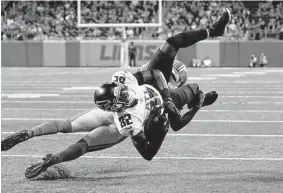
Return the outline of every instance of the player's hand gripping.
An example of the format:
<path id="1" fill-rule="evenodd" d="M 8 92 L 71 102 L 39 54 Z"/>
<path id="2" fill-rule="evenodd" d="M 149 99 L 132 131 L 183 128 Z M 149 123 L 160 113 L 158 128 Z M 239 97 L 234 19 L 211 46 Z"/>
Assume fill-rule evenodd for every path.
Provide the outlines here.
<path id="1" fill-rule="evenodd" d="M 166 98 L 164 101 L 163 105 L 166 113 L 169 113 L 170 112 L 178 116 L 180 116 L 180 112 L 179 111 L 173 102 L 171 98 Z"/>

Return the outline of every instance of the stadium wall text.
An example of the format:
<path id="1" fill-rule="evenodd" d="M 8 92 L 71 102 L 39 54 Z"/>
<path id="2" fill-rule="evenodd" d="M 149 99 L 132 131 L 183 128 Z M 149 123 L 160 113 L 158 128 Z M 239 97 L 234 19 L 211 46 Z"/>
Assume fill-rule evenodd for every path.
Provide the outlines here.
<path id="1" fill-rule="evenodd" d="M 1 59 L 2 67 L 8 66 L 11 67 L 39 67 L 43 66 L 50 67 L 81 67 L 116 67 L 120 66 L 120 41 L 98 41 L 94 40 L 92 41 L 29 41 L 25 42 L 13 41 L 1 42 L 2 49 L 1 54 Z M 269 66 L 276 67 L 283 67 L 283 41 L 230 41 L 208 40 L 198 43 L 188 48 L 180 49 L 177 58 L 182 61 L 188 66 L 191 66 L 191 62 L 193 58 L 203 59 L 205 57 L 210 57 L 213 63 L 213 66 L 228 67 L 247 67 L 249 63 L 250 54 L 255 54 L 258 58 L 262 52 L 267 56 L 269 62 Z M 136 40 L 134 43 L 137 49 L 137 67 L 149 61 L 153 56 L 155 52 L 163 43 L 163 41 L 154 41 Z"/>

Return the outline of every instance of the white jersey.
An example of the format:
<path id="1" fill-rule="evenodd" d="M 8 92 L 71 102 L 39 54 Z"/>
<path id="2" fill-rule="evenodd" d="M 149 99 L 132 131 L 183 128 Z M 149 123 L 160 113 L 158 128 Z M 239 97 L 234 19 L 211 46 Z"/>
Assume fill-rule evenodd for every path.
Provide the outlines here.
<path id="1" fill-rule="evenodd" d="M 251 62 L 256 63 L 257 62 L 257 58 L 256 57 L 252 55 L 250 59 Z"/>
<path id="2" fill-rule="evenodd" d="M 143 125 L 148 116 L 153 108 L 159 106 L 161 106 L 163 102 L 162 98 L 157 90 L 153 87 L 149 85 L 144 85 L 140 86 L 131 84 L 133 85 L 128 85 L 135 93 L 137 97 L 138 101 L 136 105 L 134 107 L 126 109 L 125 111 L 121 112 L 115 112 L 114 115 L 114 121 L 120 133 L 125 136 L 134 136 L 138 134 L 139 132 L 144 130 Z"/>
<path id="3" fill-rule="evenodd" d="M 267 64 L 268 62 L 267 57 L 265 55 L 261 55 L 260 58 L 260 62 L 263 64 Z"/>

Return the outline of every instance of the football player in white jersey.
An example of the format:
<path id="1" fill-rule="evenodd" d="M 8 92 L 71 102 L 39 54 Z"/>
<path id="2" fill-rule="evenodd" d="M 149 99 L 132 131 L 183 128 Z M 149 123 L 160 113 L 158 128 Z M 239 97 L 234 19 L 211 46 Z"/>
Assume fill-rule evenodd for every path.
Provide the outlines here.
<path id="1" fill-rule="evenodd" d="M 111 83 L 106 83 L 100 86 L 94 93 L 94 98 L 95 102 L 99 108 L 107 112 L 111 112 L 112 118 L 110 125 L 105 125 L 95 129 L 76 143 L 72 145 L 65 150 L 55 155 L 49 154 L 44 157 L 43 161 L 39 162 L 28 167 L 25 173 L 25 176 L 30 179 L 35 177 L 52 165 L 75 159 L 88 152 L 104 149 L 118 143 L 127 137 L 131 136 L 132 139 L 135 146 L 142 156 L 147 160 L 151 160 L 157 152 L 167 132 L 168 131 L 163 131 L 164 135 L 160 139 L 158 144 L 155 139 L 152 143 L 146 139 L 144 132 L 144 125 L 152 112 L 156 112 L 156 109 L 165 112 L 163 108 L 165 104 L 159 92 L 154 87 L 147 85 L 129 84 L 132 86 L 130 87 L 123 84 L 117 84 L 113 82 Z M 159 120 L 159 124 L 167 125 L 167 119 L 163 118 Z M 105 142 L 112 142 L 112 144 L 105 144 Z M 159 114 L 159 118 L 163 115 Z M 101 145 L 97 145 L 99 141 Z M 164 76 L 163 81 L 165 82 Z"/>

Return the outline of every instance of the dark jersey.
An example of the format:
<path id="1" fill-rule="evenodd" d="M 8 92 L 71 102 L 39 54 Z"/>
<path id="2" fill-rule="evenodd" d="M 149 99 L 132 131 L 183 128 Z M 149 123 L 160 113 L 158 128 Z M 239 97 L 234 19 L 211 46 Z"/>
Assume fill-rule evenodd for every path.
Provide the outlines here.
<path id="1" fill-rule="evenodd" d="M 129 55 L 134 56 L 135 56 L 137 51 L 135 46 L 131 45 L 129 45 Z"/>

